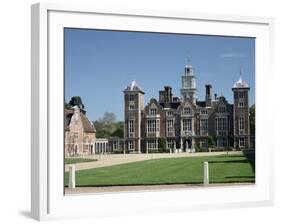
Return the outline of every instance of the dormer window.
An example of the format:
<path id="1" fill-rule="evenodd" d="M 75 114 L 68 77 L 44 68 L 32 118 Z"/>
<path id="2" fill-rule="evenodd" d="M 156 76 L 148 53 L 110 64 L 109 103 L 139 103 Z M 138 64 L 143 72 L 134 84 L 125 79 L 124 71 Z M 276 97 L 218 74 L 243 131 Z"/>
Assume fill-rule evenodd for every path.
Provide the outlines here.
<path id="1" fill-rule="evenodd" d="M 156 115 L 157 113 L 157 109 L 155 108 L 150 108 L 149 114 L 152 115 Z"/>
<path id="2" fill-rule="evenodd" d="M 201 110 L 201 114 L 203 115 L 207 115 L 208 113 L 208 111 L 206 110 Z"/>
<path id="3" fill-rule="evenodd" d="M 191 108 L 190 107 L 186 107 L 184 108 L 183 109 L 183 114 L 187 115 L 191 114 Z"/>
<path id="4" fill-rule="evenodd" d="M 168 111 L 167 114 L 167 116 L 172 117 L 170 116 L 174 116 L 174 113 L 172 111 Z"/>
<path id="5" fill-rule="evenodd" d="M 226 106 L 219 106 L 218 108 L 218 112 L 223 113 L 227 112 L 226 111 Z"/>

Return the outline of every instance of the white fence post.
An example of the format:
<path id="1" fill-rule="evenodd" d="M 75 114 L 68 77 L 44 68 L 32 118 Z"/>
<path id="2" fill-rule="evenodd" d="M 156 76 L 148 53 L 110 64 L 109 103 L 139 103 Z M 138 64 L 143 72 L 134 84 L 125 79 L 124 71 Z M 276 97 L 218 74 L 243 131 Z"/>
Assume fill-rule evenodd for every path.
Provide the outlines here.
<path id="1" fill-rule="evenodd" d="M 204 185 L 208 185 L 209 183 L 209 173 L 208 162 L 204 162 L 204 182 L 203 180 Z"/>
<path id="2" fill-rule="evenodd" d="M 74 189 L 76 187 L 75 180 L 75 165 L 70 165 L 69 168 L 69 188 Z"/>

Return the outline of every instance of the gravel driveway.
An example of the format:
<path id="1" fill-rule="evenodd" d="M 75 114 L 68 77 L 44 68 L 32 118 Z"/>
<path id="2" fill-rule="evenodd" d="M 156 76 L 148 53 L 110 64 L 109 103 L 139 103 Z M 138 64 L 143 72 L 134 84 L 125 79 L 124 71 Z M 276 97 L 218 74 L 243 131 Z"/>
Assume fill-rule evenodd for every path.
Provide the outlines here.
<path id="1" fill-rule="evenodd" d="M 147 160 L 153 159 L 166 158 L 173 158 L 188 157 L 207 156 L 224 155 L 227 153 L 225 152 L 206 152 L 188 153 L 184 152 L 184 153 L 160 153 L 138 154 L 115 154 L 93 155 L 89 155 L 78 158 L 85 158 L 96 159 L 99 161 L 91 162 L 79 163 L 75 164 L 76 171 L 77 170 L 82 170 L 109 166 L 128 163 Z M 238 151 L 236 152 L 228 152 L 228 154 L 240 154 L 242 153 Z M 69 164 L 65 165 L 65 170 L 68 171 L 69 169 Z"/>

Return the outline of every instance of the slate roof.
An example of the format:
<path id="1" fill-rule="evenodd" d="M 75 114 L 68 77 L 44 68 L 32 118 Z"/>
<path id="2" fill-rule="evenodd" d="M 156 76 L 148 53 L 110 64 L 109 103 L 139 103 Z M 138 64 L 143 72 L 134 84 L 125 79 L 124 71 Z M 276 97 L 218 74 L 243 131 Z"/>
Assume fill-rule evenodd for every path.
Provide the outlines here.
<path id="1" fill-rule="evenodd" d="M 234 83 L 233 88 L 249 88 L 249 86 L 246 81 L 242 80 L 242 77 L 240 77 L 238 81 Z"/>
<path id="2" fill-rule="evenodd" d="M 196 101 L 196 105 L 197 105 L 201 107 L 206 107 L 206 102 L 204 101 Z"/>
<path id="3" fill-rule="evenodd" d="M 136 81 L 132 81 L 132 83 L 125 88 L 124 91 L 139 91 L 143 93 L 144 93 L 143 89 L 140 87 Z"/>
<path id="4" fill-rule="evenodd" d="M 180 105 L 182 103 L 178 102 L 173 102 L 169 103 L 158 103 L 164 108 L 168 108 L 177 109 Z"/>
<path id="5" fill-rule="evenodd" d="M 64 127 L 65 131 L 69 131 L 69 126 L 71 119 L 71 118 L 73 114 L 73 110 L 67 109 L 65 109 L 64 112 Z"/>
<path id="6" fill-rule="evenodd" d="M 84 131 L 89 133 L 93 133 L 96 132 L 96 131 L 94 127 L 88 119 L 85 114 L 81 113 L 80 114 L 81 118 L 83 127 L 84 127 Z"/>

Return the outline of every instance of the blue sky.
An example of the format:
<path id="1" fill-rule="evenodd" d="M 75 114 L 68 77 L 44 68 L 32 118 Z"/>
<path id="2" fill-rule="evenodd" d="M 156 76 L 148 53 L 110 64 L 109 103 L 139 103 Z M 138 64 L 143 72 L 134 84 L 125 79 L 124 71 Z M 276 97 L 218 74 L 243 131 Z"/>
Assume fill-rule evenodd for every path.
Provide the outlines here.
<path id="1" fill-rule="evenodd" d="M 95 120 L 103 116 L 104 112 L 114 112 L 118 120 L 123 120 L 123 89 L 134 80 L 145 90 L 145 105 L 152 96 L 158 99 L 158 92 L 166 85 L 172 86 L 174 96 L 180 96 L 181 80 L 185 65 L 190 61 L 194 69 L 197 80 L 198 100 L 204 100 L 205 92 L 205 84 L 212 84 L 214 93 L 225 96 L 229 103 L 233 103 L 232 84 L 239 79 L 241 69 L 243 79 L 250 85 L 250 105 L 255 102 L 255 40 L 251 38 L 228 37 L 214 36 L 169 34 L 134 32 L 125 32 L 79 29 L 65 29 L 65 100 L 68 102 L 72 96 L 81 96 L 87 111 L 87 115 L 90 120 Z"/>

